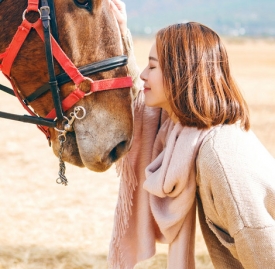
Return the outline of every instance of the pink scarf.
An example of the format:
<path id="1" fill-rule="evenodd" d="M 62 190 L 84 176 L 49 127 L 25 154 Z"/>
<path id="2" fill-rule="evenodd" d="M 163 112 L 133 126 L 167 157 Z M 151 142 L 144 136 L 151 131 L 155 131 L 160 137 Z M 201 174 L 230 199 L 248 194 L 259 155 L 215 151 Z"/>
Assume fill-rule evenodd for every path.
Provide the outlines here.
<path id="1" fill-rule="evenodd" d="M 180 123 L 174 124 L 161 109 L 146 107 L 143 102 L 143 92 L 138 97 L 135 104 L 135 126 L 133 144 L 130 152 L 116 165 L 121 176 L 121 180 L 118 201 L 115 214 L 115 222 L 108 260 L 110 269 L 132 269 L 138 262 L 152 257 L 155 253 L 155 241 L 169 244 L 168 269 L 195 269 L 194 254 L 195 220 L 196 214 L 195 210 L 196 172 L 195 161 L 200 144 L 209 130 L 204 131 L 189 127 L 183 127 Z"/>

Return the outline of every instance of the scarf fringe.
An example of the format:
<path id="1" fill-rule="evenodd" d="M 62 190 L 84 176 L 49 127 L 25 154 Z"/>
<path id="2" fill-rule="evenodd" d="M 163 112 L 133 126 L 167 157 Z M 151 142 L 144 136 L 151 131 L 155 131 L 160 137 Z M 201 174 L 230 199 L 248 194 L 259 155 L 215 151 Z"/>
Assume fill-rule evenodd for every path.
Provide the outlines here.
<path id="1" fill-rule="evenodd" d="M 127 155 L 125 157 L 119 160 L 116 164 L 116 169 L 117 173 L 121 178 L 119 190 L 119 195 L 115 213 L 115 219 L 113 237 L 111 243 L 112 247 L 111 248 L 112 251 L 109 254 L 108 260 L 108 264 L 109 268 L 116 269 L 120 269 L 125 268 L 125 263 L 122 252 L 120 248 L 120 241 L 125 234 L 126 231 L 129 226 L 128 222 L 130 217 L 132 213 L 132 206 L 133 194 L 137 185 L 137 179 L 134 172 Z"/>

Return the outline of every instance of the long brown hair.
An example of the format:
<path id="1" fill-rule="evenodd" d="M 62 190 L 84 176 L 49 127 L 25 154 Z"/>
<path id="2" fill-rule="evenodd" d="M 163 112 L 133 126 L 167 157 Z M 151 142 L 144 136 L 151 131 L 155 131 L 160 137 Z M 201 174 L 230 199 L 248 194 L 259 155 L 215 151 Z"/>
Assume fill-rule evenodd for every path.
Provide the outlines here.
<path id="1" fill-rule="evenodd" d="M 242 127 L 246 130 L 250 129 L 249 113 L 247 105 L 237 86 L 231 77 L 227 53 L 218 35 L 211 29 L 201 24 L 193 22 L 182 24 L 175 24 L 159 30 L 156 36 L 156 45 L 159 63 L 163 73 L 164 83 L 167 97 L 172 110 L 179 119 L 182 125 L 187 126 L 194 126 L 200 129 L 207 128 L 220 124 L 231 124 L 240 121 Z"/>

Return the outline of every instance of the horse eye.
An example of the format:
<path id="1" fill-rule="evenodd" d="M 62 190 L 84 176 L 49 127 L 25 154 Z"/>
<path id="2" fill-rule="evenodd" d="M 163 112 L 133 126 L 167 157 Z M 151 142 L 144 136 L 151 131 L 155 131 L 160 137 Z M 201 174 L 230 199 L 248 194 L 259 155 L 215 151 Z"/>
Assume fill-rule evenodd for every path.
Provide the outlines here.
<path id="1" fill-rule="evenodd" d="M 91 0 L 74 0 L 74 2 L 78 7 L 88 9 L 86 10 L 91 11 L 92 7 L 92 5 Z"/>

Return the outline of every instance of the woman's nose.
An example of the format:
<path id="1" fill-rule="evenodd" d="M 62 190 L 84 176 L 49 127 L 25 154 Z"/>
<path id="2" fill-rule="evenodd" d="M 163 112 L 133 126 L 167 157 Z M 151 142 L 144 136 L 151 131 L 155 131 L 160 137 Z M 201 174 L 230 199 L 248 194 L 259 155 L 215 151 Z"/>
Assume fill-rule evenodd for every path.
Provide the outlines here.
<path id="1" fill-rule="evenodd" d="M 143 81 L 145 81 L 147 76 L 146 77 L 146 73 L 147 67 L 141 72 L 140 77 Z"/>

